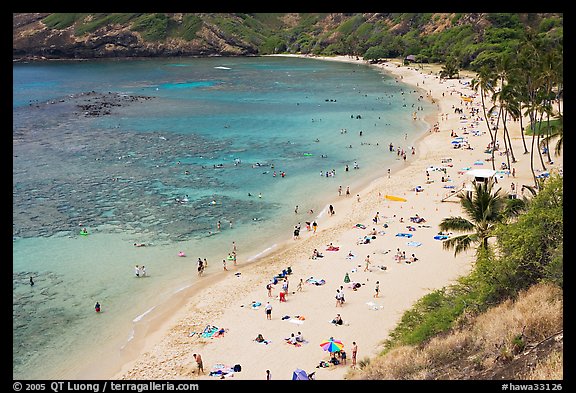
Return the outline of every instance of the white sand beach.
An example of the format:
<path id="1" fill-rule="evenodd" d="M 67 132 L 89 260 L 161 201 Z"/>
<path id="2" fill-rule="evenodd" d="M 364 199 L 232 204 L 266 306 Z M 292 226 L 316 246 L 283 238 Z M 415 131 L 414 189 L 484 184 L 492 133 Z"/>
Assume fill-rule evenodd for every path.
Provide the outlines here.
<path id="1" fill-rule="evenodd" d="M 424 99 L 433 99 L 438 106 L 438 116 L 427 120 L 431 130 L 415 144 L 415 155 L 408 149 L 406 161 L 400 158 L 388 176 L 387 168 L 377 168 L 382 175 L 364 190 L 352 190 L 351 196 L 335 195 L 325 203 L 334 205 L 335 215 L 322 214 L 317 220 L 319 225 L 316 233 L 302 228 L 300 239 L 287 239 L 286 244 L 252 264 L 228 265 L 228 271 L 203 278 L 192 296 L 175 305 L 170 318 L 159 318 L 150 322 L 144 339 L 133 344 L 131 352 L 124 355 L 122 368 L 111 375 L 89 376 L 104 379 L 217 379 L 221 376 L 210 376 L 209 371 L 241 364 L 242 371 L 224 374 L 223 379 L 242 380 L 264 380 L 269 369 L 274 380 L 290 380 L 297 367 L 315 375 L 317 380 L 341 380 L 352 366 L 352 342 L 358 345 L 357 361 L 375 356 L 382 350 L 381 345 L 407 309 L 425 294 L 448 285 L 469 272 L 474 258 L 473 251 L 455 256 L 453 252 L 442 250 L 442 241 L 434 238 L 439 233 L 438 224 L 445 217 L 463 215 L 458 200 L 454 194 L 468 178 L 466 172 L 470 169 L 492 169 L 485 150 L 490 141 L 480 104 L 480 98 L 464 102 L 461 96 L 475 96 L 469 84 L 471 77 L 465 75 L 456 80 L 442 80 L 436 75 L 439 68 L 425 65 L 422 69 L 389 62 L 377 65 L 403 82 L 423 90 Z M 508 123 L 517 161 L 513 166 L 516 175 L 498 174 L 498 186 L 508 193 L 513 182 L 519 195 L 521 184 L 532 185 L 529 153 L 524 155 L 518 121 Z M 347 353 L 347 364 L 318 368 L 320 361 L 329 361 L 329 355 L 319 344 L 331 337 L 341 340 Z M 270 299 L 265 285 L 277 274 L 288 267 L 292 268 L 286 302 L 279 302 L 282 281 L 273 287 Z M 207 324 L 225 330 L 217 337 L 201 337 Z M 285 338 L 300 331 L 306 341 L 298 346 L 286 343 Z M 205 373 L 197 376 L 193 353 L 202 354 Z M 471 148 L 454 148 L 452 132 L 465 139 Z M 407 259 L 414 253 L 418 260 L 412 263 L 395 260 L 397 249 L 405 252 Z M 342 285 L 346 303 L 336 307 L 335 293 Z M 273 307 L 271 320 L 267 320 L 263 307 L 269 301 Z M 374 228 L 377 235 L 367 244 L 358 244 Z M 364 61 L 342 56 L 323 60 L 358 62 Z M 338 312 L 345 323 L 340 326 L 329 323 Z M 309 219 L 306 212 L 300 212 L 294 220 L 303 222 Z M 270 343 L 264 345 L 253 340 L 260 334 Z M 323 254 L 323 258 L 311 259 L 314 248 Z M 496 170 L 506 160 L 496 154 Z M 386 194 L 404 198 L 406 202 L 389 200 Z M 470 107 L 481 109 L 477 117 L 470 116 Z M 562 159 L 558 156 L 552 168 L 562 168 Z M 310 278 L 325 281 L 322 285 L 307 283 Z M 339 248 L 336 252 L 326 250 L 330 243 Z M 370 255 L 369 271 L 365 271 L 365 258 Z M 426 220 L 422 222 L 410 221 L 417 215 Z M 296 290 L 301 279 L 305 282 L 302 291 Z M 380 289 L 378 298 L 374 297 L 377 281 Z M 352 283 L 360 283 L 358 290 L 352 290 Z M 463 114 L 455 113 L 455 108 L 463 108 Z M 287 232 L 291 232 L 292 223 L 287 223 Z M 377 213 L 379 217 L 377 224 L 372 221 Z M 343 282 L 346 275 L 350 278 L 350 283 Z M 355 257 L 347 258 L 350 251 Z"/>

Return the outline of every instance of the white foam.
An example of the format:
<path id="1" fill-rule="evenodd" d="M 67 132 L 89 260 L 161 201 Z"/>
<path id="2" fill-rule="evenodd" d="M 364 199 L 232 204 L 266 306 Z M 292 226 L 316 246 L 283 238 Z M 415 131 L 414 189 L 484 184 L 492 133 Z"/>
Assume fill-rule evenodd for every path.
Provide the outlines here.
<path id="1" fill-rule="evenodd" d="M 253 256 L 248 259 L 248 262 L 250 262 L 260 257 L 269 252 L 277 246 L 277 244 L 273 244 L 273 245 L 265 249 L 259 253 Z"/>
<path id="2" fill-rule="evenodd" d="M 151 312 L 156 306 L 154 306 L 152 307 L 140 315 L 133 319 L 133 322 L 137 322 L 141 320 L 144 316 Z"/>

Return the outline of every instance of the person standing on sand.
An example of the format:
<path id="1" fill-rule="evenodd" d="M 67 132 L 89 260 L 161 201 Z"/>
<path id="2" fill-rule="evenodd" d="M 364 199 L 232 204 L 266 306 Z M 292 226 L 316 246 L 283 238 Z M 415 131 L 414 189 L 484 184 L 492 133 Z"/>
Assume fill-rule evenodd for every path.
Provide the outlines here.
<path id="1" fill-rule="evenodd" d="M 312 224 L 313 229 L 313 233 L 316 233 L 317 227 L 318 225 L 316 221 L 314 220 Z"/>
<path id="2" fill-rule="evenodd" d="M 375 291 L 374 298 L 378 298 L 379 296 L 379 281 L 376 282 Z"/>
<path id="3" fill-rule="evenodd" d="M 228 270 L 226 264 L 226 259 L 224 259 L 222 260 L 223 264 L 223 270 L 226 271 Z"/>
<path id="4" fill-rule="evenodd" d="M 267 291 L 268 289 L 268 297 L 272 297 L 272 290 L 273 286 L 272 282 L 269 282 L 266 286 Z"/>
<path id="5" fill-rule="evenodd" d="M 341 308 L 343 304 L 343 292 L 342 294 L 338 288 L 336 291 L 335 300 L 336 298 L 336 307 L 340 306 Z"/>
<path id="6" fill-rule="evenodd" d="M 271 320 L 272 306 L 269 301 L 266 305 L 265 307 L 265 311 L 267 320 Z"/>
<path id="7" fill-rule="evenodd" d="M 196 362 L 197 366 L 198 374 L 202 373 L 203 375 L 204 371 L 203 366 L 203 361 L 201 356 L 202 355 L 194 353 L 193 356 Z"/>
<path id="8" fill-rule="evenodd" d="M 364 272 L 369 271 L 369 265 L 371 264 L 370 259 L 370 255 L 367 255 L 366 259 L 365 260 L 365 267 Z"/>
<path id="9" fill-rule="evenodd" d="M 271 379 L 271 374 L 270 370 L 266 370 L 266 380 L 271 380 L 272 378 Z"/>
<path id="10" fill-rule="evenodd" d="M 301 278 L 299 283 L 298 284 L 297 288 L 297 292 L 300 291 L 304 290 L 303 289 L 303 279 Z"/>
<path id="11" fill-rule="evenodd" d="M 352 347 L 352 366 L 354 366 L 356 365 L 357 353 L 358 348 L 356 343 L 354 340 Z"/>

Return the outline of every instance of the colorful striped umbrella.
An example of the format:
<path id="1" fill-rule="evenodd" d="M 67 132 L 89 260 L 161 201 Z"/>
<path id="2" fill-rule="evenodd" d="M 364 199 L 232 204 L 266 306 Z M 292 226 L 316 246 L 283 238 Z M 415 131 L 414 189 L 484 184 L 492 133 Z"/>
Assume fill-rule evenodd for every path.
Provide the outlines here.
<path id="1" fill-rule="evenodd" d="M 320 346 L 323 350 L 332 353 L 341 351 L 343 349 L 344 345 L 341 340 L 335 340 L 335 339 L 331 337 L 330 339 L 321 343 Z"/>

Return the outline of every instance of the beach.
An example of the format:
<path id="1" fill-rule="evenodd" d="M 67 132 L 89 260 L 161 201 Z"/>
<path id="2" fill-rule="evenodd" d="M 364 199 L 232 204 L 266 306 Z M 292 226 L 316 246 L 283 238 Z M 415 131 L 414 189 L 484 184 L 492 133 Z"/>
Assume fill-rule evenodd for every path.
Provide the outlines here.
<path id="1" fill-rule="evenodd" d="M 456 192 L 469 178 L 468 169 L 492 169 L 485 150 L 490 141 L 480 104 L 480 97 L 465 102 L 461 97 L 475 95 L 470 86 L 471 75 L 462 74 L 460 79 L 440 80 L 432 66 L 402 66 L 394 62 L 373 65 L 391 73 L 400 81 L 423 91 L 423 99 L 432 100 L 439 107 L 436 116 L 426 120 L 431 129 L 416 142 L 414 150 L 406 149 L 406 160 L 399 153 L 396 165 L 390 168 L 363 168 L 381 173 L 380 177 L 363 190 L 351 190 L 350 196 L 335 194 L 320 213 L 311 215 L 305 211 L 295 212 L 293 222 L 286 222 L 287 234 L 296 223 L 302 223 L 299 239 L 290 238 L 254 263 L 227 264 L 227 271 L 205 277 L 194 290 L 174 302 L 172 306 L 143 325 L 137 337 L 107 369 L 96 370 L 83 377 L 96 379 L 165 380 L 205 379 L 264 380 L 269 369 L 274 380 L 289 380 L 296 369 L 302 369 L 321 380 L 342 380 L 352 368 L 352 342 L 358 345 L 357 362 L 376 356 L 405 311 L 424 295 L 451 284 L 470 271 L 474 258 L 474 250 L 454 256 L 454 251 L 443 250 L 438 225 L 444 217 L 463 215 Z M 519 122 L 510 121 L 508 125 L 517 162 L 513 164 L 514 173 L 503 171 L 497 173 L 498 186 L 505 192 L 512 192 L 512 182 L 519 196 L 521 184 L 532 185 L 529 154 L 523 154 Z M 319 345 L 331 337 L 342 341 L 347 355 L 346 364 L 318 368 L 321 361 L 327 362 L 331 357 Z M 268 296 L 267 284 L 289 266 L 292 273 L 286 276 L 289 284 L 285 302 L 281 302 L 282 278 L 271 289 L 272 297 Z M 295 347 L 284 340 L 299 331 L 305 340 Z M 193 354 L 201 354 L 205 373 L 198 374 Z M 341 56 L 324 60 L 367 63 L 350 57 Z M 463 138 L 469 148 L 455 147 L 454 134 Z M 334 298 L 338 289 L 344 293 L 345 301 L 340 307 Z M 307 230 L 305 222 L 315 220 L 319 223 L 317 231 Z M 550 170 L 562 168 L 562 157 L 556 157 Z M 264 309 L 268 301 L 272 306 L 271 319 L 267 319 Z M 495 154 L 496 170 L 507 157 Z M 330 322 L 339 313 L 345 323 L 337 325 Z M 258 343 L 254 340 L 260 333 L 268 343 Z M 396 259 L 397 251 L 405 252 L 406 258 Z M 316 248 L 324 257 L 311 258 Z M 480 110 L 474 117 L 469 114 L 472 107 Z M 241 371 L 231 372 L 234 365 L 241 365 Z M 333 205 L 335 214 L 328 214 L 328 205 Z M 207 333 L 206 326 L 215 326 L 214 332 Z M 462 108 L 464 113 L 456 113 L 455 108 Z M 410 262 L 412 254 L 418 259 Z M 297 288 L 302 279 L 302 290 Z M 216 370 L 225 372 L 211 375 Z"/>

